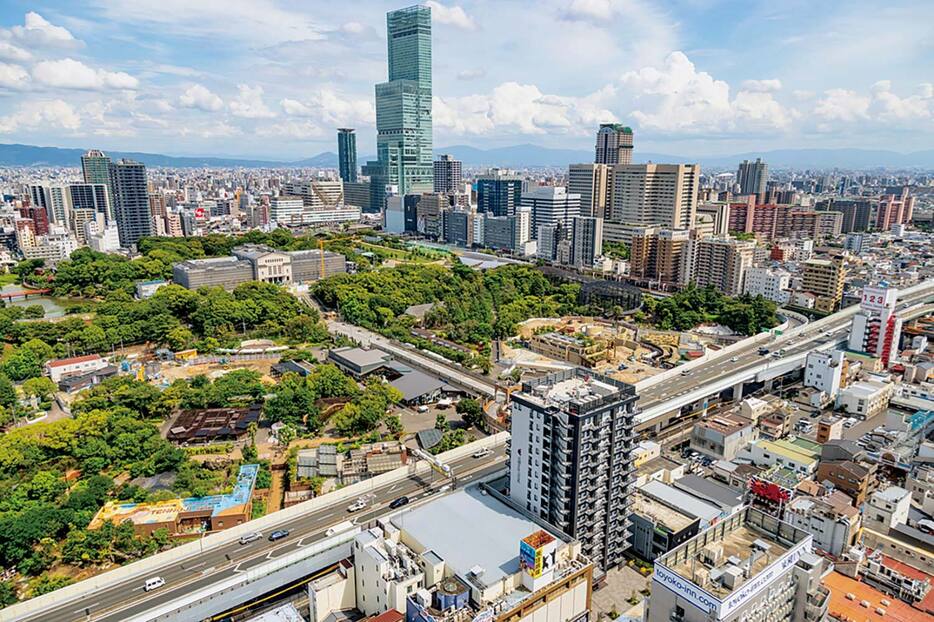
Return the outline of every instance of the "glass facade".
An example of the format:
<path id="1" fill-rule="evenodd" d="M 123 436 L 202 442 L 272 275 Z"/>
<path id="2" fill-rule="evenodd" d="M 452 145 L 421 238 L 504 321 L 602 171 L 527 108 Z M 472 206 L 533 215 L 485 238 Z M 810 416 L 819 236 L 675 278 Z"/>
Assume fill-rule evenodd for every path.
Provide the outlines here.
<path id="1" fill-rule="evenodd" d="M 357 165 L 356 136 L 353 129 L 345 128 L 338 129 L 338 142 L 339 174 L 342 181 L 347 182 L 357 182 Z"/>
<path id="2" fill-rule="evenodd" d="M 377 178 L 384 192 L 386 186 L 397 186 L 399 194 L 414 192 L 431 192 L 433 187 L 432 119 L 431 54 L 431 10 L 424 6 L 414 6 L 387 14 L 389 81 L 376 85 L 377 145 L 378 166 L 371 162 L 367 167 Z"/>

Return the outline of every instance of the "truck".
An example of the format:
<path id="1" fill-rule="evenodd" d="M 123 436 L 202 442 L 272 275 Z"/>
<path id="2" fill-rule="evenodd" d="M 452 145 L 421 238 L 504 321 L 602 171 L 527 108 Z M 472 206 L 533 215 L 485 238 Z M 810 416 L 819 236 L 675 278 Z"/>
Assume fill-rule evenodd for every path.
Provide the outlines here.
<path id="1" fill-rule="evenodd" d="M 347 531 L 356 527 L 352 521 L 343 521 L 332 526 L 326 530 L 325 535 L 329 537 L 334 535 L 340 533 Z"/>

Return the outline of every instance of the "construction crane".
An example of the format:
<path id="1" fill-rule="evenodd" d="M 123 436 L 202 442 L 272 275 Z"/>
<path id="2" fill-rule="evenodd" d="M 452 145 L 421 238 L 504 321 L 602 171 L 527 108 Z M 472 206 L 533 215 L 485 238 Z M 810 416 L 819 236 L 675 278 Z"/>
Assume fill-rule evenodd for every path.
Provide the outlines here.
<path id="1" fill-rule="evenodd" d="M 353 239 L 354 236 L 341 236 L 343 237 L 333 238 L 325 240 L 320 238 L 318 240 L 318 246 L 320 254 L 320 274 L 319 279 L 325 279 L 325 265 L 324 246 L 326 243 L 330 243 L 348 239 Z"/>

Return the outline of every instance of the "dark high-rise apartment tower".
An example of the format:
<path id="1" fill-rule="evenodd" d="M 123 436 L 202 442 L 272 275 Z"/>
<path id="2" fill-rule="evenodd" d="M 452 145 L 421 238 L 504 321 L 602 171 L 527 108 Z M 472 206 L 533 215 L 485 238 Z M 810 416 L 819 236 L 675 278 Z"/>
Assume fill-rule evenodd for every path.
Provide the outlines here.
<path id="1" fill-rule="evenodd" d="M 756 195 L 759 202 L 764 200 L 768 175 L 768 165 L 759 158 L 754 162 L 745 160 L 738 165 L 737 176 L 736 182 L 740 188 L 739 193 L 742 195 Z"/>
<path id="2" fill-rule="evenodd" d="M 583 368 L 576 367 L 524 382 L 521 391 L 513 393 L 511 407 L 511 444 L 509 454 L 509 495 L 514 503 L 580 541 L 584 553 L 600 568 L 608 570 L 625 562 L 624 551 L 629 548 L 631 495 L 635 487 L 633 456 L 636 435 L 633 429 L 637 397 L 633 386 Z"/>
<path id="3" fill-rule="evenodd" d="M 81 156 L 81 163 L 84 182 L 90 184 L 110 184 L 110 171 L 111 159 L 99 150 L 90 150 Z"/>
<path id="4" fill-rule="evenodd" d="M 371 202 L 382 209 L 387 187 L 395 187 L 398 195 L 433 191 L 431 9 L 426 6 L 413 6 L 387 13 L 388 65 L 388 81 L 375 86 L 378 161 L 367 163 L 365 172 L 371 176 Z"/>
<path id="5" fill-rule="evenodd" d="M 450 155 L 442 155 L 433 163 L 434 177 L 433 187 L 435 193 L 451 194 L 461 191 L 462 181 L 462 163 L 454 158 Z"/>
<path id="6" fill-rule="evenodd" d="M 600 164 L 632 164 L 633 133 L 631 128 L 614 123 L 606 123 L 600 125 L 596 138 L 595 163 Z"/>
<path id="7" fill-rule="evenodd" d="M 152 234 L 146 169 L 144 165 L 132 160 L 123 159 L 110 165 L 110 185 L 114 191 L 113 209 L 121 247 L 129 248 L 137 243 L 139 239 Z"/>
<path id="8" fill-rule="evenodd" d="M 339 174 L 342 181 L 355 183 L 357 180 L 357 163 L 356 136 L 353 128 L 338 128 L 338 146 Z"/>

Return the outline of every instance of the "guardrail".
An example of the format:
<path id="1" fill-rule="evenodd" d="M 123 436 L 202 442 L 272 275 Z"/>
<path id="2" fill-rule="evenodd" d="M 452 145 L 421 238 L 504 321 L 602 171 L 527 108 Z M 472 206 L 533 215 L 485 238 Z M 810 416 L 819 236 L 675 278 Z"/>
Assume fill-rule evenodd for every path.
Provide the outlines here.
<path id="1" fill-rule="evenodd" d="M 402 467 L 295 505 L 200 539 L 108 571 L 46 594 L 0 610 L 0 622 L 19 620 L 51 608 L 86 597 L 96 591 L 109 588 L 119 583 L 151 575 L 156 569 L 200 555 L 206 549 L 234 543 L 242 536 L 257 531 L 271 530 L 282 523 L 319 510 L 357 498 L 376 489 L 411 477 L 430 473 L 431 467 L 426 461 L 416 461 L 413 466 Z M 509 437 L 509 432 L 501 432 L 443 453 L 438 456 L 442 461 L 455 461 L 468 456 L 478 449 L 497 447 L 504 444 Z"/>
<path id="2" fill-rule="evenodd" d="M 145 613 L 129 618 L 124 622 L 157 622 L 164 619 L 175 620 L 185 608 L 189 610 L 224 596 L 229 592 L 243 587 L 284 569 L 330 550 L 340 547 L 343 553 L 337 557 L 342 558 L 350 554 L 350 544 L 361 530 L 359 526 L 306 547 L 302 548 L 249 569 L 240 574 L 226 579 L 149 610 Z M 230 608 L 233 603 L 226 603 L 222 611 Z"/>

